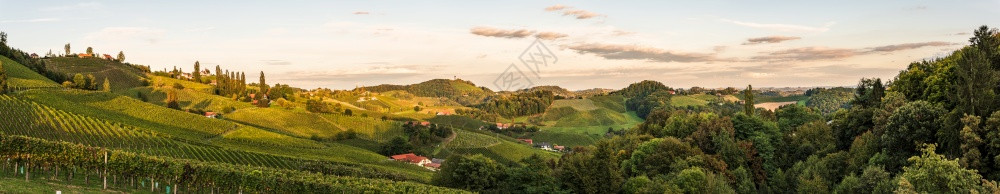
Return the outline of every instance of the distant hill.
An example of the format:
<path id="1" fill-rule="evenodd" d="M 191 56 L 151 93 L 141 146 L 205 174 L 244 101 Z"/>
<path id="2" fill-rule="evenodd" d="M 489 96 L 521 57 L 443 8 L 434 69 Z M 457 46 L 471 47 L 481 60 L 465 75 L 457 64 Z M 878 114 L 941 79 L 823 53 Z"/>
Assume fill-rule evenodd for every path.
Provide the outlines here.
<path id="1" fill-rule="evenodd" d="M 557 96 L 568 97 L 573 97 L 577 96 L 575 93 L 564 88 L 557 86 L 536 86 L 530 88 L 521 90 L 520 92 L 530 92 L 543 91 L 547 91 L 551 92 L 555 95 Z"/>
<path id="2" fill-rule="evenodd" d="M 443 97 L 451 99 L 463 105 L 469 105 L 481 103 L 489 96 L 494 93 L 487 88 L 477 86 L 472 82 L 459 79 L 452 80 L 448 79 L 433 79 L 416 84 L 408 85 L 393 85 L 385 84 L 376 86 L 362 87 L 363 90 L 374 92 L 387 92 L 397 90 L 406 91 L 414 95 L 424 97 Z"/>
<path id="3" fill-rule="evenodd" d="M 112 91 L 119 91 L 141 86 L 145 86 L 148 82 L 148 78 L 143 70 L 135 66 L 115 61 L 97 58 L 54 57 L 45 59 L 47 66 L 52 71 L 65 74 L 70 78 L 77 73 L 84 75 L 93 74 L 100 84 L 106 77 L 111 82 L 110 86 Z"/>

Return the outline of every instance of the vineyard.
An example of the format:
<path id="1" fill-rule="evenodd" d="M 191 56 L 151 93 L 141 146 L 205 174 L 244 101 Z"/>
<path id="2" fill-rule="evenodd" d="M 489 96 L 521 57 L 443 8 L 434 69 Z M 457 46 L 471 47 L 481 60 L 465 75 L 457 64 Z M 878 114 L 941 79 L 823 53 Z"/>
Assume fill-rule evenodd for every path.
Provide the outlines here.
<path id="1" fill-rule="evenodd" d="M 559 154 L 534 148 L 529 145 L 514 141 L 507 140 L 496 137 L 464 130 L 454 130 L 457 134 L 456 138 L 445 146 L 447 150 L 446 154 L 466 154 L 468 155 L 481 154 L 494 160 L 509 164 L 513 164 L 521 160 L 534 154 L 547 158 L 558 158 Z M 442 158 L 447 156 L 440 155 Z"/>
<path id="2" fill-rule="evenodd" d="M 240 122 L 267 128 L 277 130 L 281 133 L 303 138 L 309 138 L 313 136 L 324 138 L 329 138 L 336 134 L 345 130 L 338 125 L 334 123 L 329 122 L 324 118 L 315 113 L 301 112 L 294 112 L 275 107 L 276 108 L 255 108 L 257 107 L 238 110 L 229 114 L 224 115 L 224 118 Z"/>
<path id="3" fill-rule="evenodd" d="M 53 58 L 45 59 L 50 69 L 54 71 L 72 76 L 73 75 L 79 73 L 83 75 L 91 74 L 95 76 L 97 80 L 104 80 L 106 77 L 112 84 L 110 85 L 112 91 L 119 91 L 137 87 L 144 86 L 149 82 L 144 71 L 132 65 L 120 63 L 115 61 L 96 58 L 57 57 Z"/>
<path id="4" fill-rule="evenodd" d="M 59 88 L 60 85 L 22 65 L 4 56 L 0 56 L 0 65 L 2 65 L 8 76 L 9 87 L 16 91 L 32 88 Z"/>
<path id="5" fill-rule="evenodd" d="M 49 176 L 67 179 L 67 182 L 84 177 L 87 186 L 101 185 L 105 188 L 135 189 L 148 188 L 150 192 L 154 192 L 229 193 L 251 192 L 256 193 L 309 193 L 319 191 L 337 193 L 383 192 L 388 193 L 459 193 L 463 191 L 430 186 L 411 182 L 335 176 L 293 170 L 204 162 L 146 155 L 123 151 L 105 149 L 64 142 L 55 142 L 29 137 L 4 135 L 0 135 L 0 159 L 5 160 L 2 172 L 6 175 L 14 169 L 20 169 L 17 175 L 23 175 L 26 181 L 30 181 L 32 176 Z"/>

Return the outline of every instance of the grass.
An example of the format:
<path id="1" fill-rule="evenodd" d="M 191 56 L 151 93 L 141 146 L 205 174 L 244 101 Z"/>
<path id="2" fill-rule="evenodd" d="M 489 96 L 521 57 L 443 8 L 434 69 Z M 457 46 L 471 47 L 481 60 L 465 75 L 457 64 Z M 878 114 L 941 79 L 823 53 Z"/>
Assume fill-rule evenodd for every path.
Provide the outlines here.
<path id="1" fill-rule="evenodd" d="M 267 162 L 257 161 L 253 156 L 287 157 L 292 160 L 317 160 L 360 164 L 368 168 L 403 173 L 414 179 L 426 182 L 431 175 L 430 171 L 413 165 L 408 166 L 385 162 L 385 157 L 371 151 L 348 145 L 333 143 L 318 143 L 314 141 L 290 136 L 254 127 L 220 119 L 213 119 L 142 102 L 129 97 L 103 92 L 92 92 L 76 90 L 31 90 L 18 93 L 18 97 L 57 109 L 87 117 L 122 124 L 147 130 L 170 137 L 172 141 L 194 146 L 189 149 L 185 148 L 185 154 L 200 156 L 196 159 L 211 161 L 234 161 L 251 160 L 244 163 L 258 164 Z M 351 117 L 325 114 L 323 117 L 336 123 L 349 126 L 362 133 L 362 138 L 366 138 L 383 141 L 402 133 L 399 125 L 373 118 L 355 116 Z M 171 154 L 172 149 L 157 151 L 149 151 L 159 154 Z M 241 160 L 241 154 L 251 158 Z M 362 126 L 373 130 L 362 131 Z M 228 150 L 241 150 L 234 152 Z"/>
<path id="2" fill-rule="evenodd" d="M 700 99 L 695 97 L 689 96 L 672 96 L 670 104 L 673 106 L 679 107 L 694 106 L 703 106 L 708 104 L 708 101 Z"/>
<path id="3" fill-rule="evenodd" d="M 536 154 L 546 159 L 553 159 L 558 158 L 560 154 L 535 148 L 523 143 L 515 142 L 487 135 L 464 130 L 456 130 L 457 136 L 453 141 L 445 145 L 447 152 L 440 152 L 450 154 L 481 154 L 496 161 L 507 164 L 513 164 L 525 158 Z M 444 158 L 448 156 L 444 154 L 434 155 L 438 158 Z"/>
<path id="4" fill-rule="evenodd" d="M 561 100 L 556 100 L 551 103 L 550 108 L 570 107 L 578 111 L 586 111 L 595 110 L 599 108 L 594 103 L 591 99 L 563 99 Z"/>
<path id="5" fill-rule="evenodd" d="M 0 64 L 6 72 L 8 77 L 8 86 L 14 88 L 28 88 L 61 87 L 59 83 L 54 82 L 43 76 L 33 71 L 27 67 L 14 61 L 4 56 L 0 56 Z"/>
<path id="6" fill-rule="evenodd" d="M 0 178 L 0 193 L 56 193 L 56 191 L 60 191 L 63 193 L 97 194 L 106 193 L 126 193 L 121 191 L 111 190 L 104 190 L 95 186 L 76 186 L 83 184 L 67 185 L 64 181 L 60 181 L 41 179 L 36 178 L 30 181 L 25 181 L 23 177 L 10 177 L 4 176 Z"/>
<path id="7" fill-rule="evenodd" d="M 148 78 L 142 70 L 129 65 L 109 60 L 93 58 L 58 57 L 46 59 L 47 64 L 49 69 L 72 76 L 79 73 L 85 76 L 89 74 L 94 75 L 99 84 L 103 84 L 103 80 L 106 78 L 111 82 L 110 86 L 112 91 L 119 91 L 131 88 L 143 86 L 148 82 Z"/>

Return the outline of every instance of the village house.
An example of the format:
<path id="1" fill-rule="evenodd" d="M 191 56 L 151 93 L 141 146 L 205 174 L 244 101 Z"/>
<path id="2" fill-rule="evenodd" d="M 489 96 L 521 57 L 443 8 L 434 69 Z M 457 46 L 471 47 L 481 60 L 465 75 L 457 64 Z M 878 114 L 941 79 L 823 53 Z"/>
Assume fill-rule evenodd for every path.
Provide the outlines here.
<path id="1" fill-rule="evenodd" d="M 218 116 L 218 114 L 214 112 L 205 112 L 205 115 L 204 116 L 208 118 L 217 118 Z"/>
<path id="2" fill-rule="evenodd" d="M 496 126 L 497 128 L 503 130 L 501 129 L 506 129 L 514 125 L 512 124 L 496 123 Z"/>
<path id="3" fill-rule="evenodd" d="M 416 155 L 412 153 L 406 153 L 408 154 L 404 154 L 394 155 L 390 157 L 392 160 L 411 163 L 412 164 L 420 166 L 425 166 L 425 164 L 433 163 L 428 158 L 421 156 Z"/>
<path id="4" fill-rule="evenodd" d="M 555 147 L 554 145 L 554 149 L 559 151 L 563 151 L 565 150 L 565 146 L 556 145 Z"/>
<path id="5" fill-rule="evenodd" d="M 76 55 L 78 56 L 76 57 L 81 58 L 86 58 L 93 57 L 93 55 L 91 54 L 81 53 Z"/>
<path id="6" fill-rule="evenodd" d="M 427 121 L 422 121 L 424 122 L 418 123 L 422 126 L 423 126 L 427 127 L 430 126 L 431 123 Z"/>
<path id="7" fill-rule="evenodd" d="M 550 143 L 546 142 L 541 142 L 543 143 L 538 144 L 539 147 L 544 150 L 551 151 L 555 151 Z"/>
<path id="8" fill-rule="evenodd" d="M 104 59 L 109 60 L 114 60 L 114 57 L 110 56 L 112 55 L 107 54 L 103 54 Z"/>
<path id="9" fill-rule="evenodd" d="M 444 111 L 437 112 L 436 116 L 437 115 L 452 115 L 453 113 L 449 111 L 446 110 Z"/>
<path id="10" fill-rule="evenodd" d="M 33 54 L 30 54 L 30 57 L 34 59 L 38 59 L 39 57 L 40 56 L 35 53 L 31 53 Z"/>

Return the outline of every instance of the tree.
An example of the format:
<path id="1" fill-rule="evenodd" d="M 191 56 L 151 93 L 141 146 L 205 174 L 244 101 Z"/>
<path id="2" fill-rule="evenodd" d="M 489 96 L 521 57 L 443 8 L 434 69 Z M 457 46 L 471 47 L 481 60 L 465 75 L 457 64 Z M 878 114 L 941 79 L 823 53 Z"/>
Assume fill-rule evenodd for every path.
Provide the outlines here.
<path id="1" fill-rule="evenodd" d="M 622 173 L 622 169 L 619 164 L 619 153 L 615 151 L 610 142 L 604 141 L 599 141 L 596 146 L 582 147 L 574 148 L 572 153 L 564 155 L 560 161 L 556 170 L 556 177 L 569 189 L 576 193 L 618 193 L 621 189 L 622 185 L 625 180 Z"/>
<path id="2" fill-rule="evenodd" d="M 180 108 L 178 103 L 177 100 L 178 99 L 177 94 L 175 90 L 168 90 L 166 99 L 167 107 L 170 108 L 179 110 Z"/>
<path id="3" fill-rule="evenodd" d="M 402 137 L 395 137 L 380 148 L 379 153 L 388 156 L 413 152 L 414 148 L 409 142 Z"/>
<path id="4" fill-rule="evenodd" d="M 980 193 L 985 193 L 980 183 L 981 177 L 975 170 L 965 169 L 960 166 L 958 160 L 950 160 L 941 155 L 935 153 L 936 144 L 925 144 L 921 150 L 922 154 L 919 156 L 914 156 L 908 159 L 911 164 L 903 168 L 903 173 L 899 176 L 912 184 L 914 190 L 921 193 L 967 193 L 971 191 L 977 191 Z"/>
<path id="5" fill-rule="evenodd" d="M 890 117 L 884 133 L 882 137 L 883 152 L 889 156 L 886 166 L 890 171 L 896 171 L 905 164 L 907 157 L 919 154 L 918 146 L 925 143 L 935 143 L 937 139 L 936 135 L 941 127 L 940 119 L 945 113 L 944 109 L 937 105 L 931 104 L 925 101 L 915 101 L 907 104 L 895 110 Z"/>
<path id="6" fill-rule="evenodd" d="M 1 60 L 0 63 L 0 94 L 7 94 L 8 92 L 7 74 L 4 68 L 3 69 L 3 64 Z M 6 34 L 3 34 L 5 40 L 5 38 Z"/>
<path id="7" fill-rule="evenodd" d="M 192 73 L 192 77 L 194 80 L 192 81 L 200 83 L 202 82 L 201 77 L 200 61 L 196 61 L 194 65 L 194 69 Z"/>
<path id="8" fill-rule="evenodd" d="M 754 113 L 755 109 L 754 102 L 755 104 L 753 91 L 752 86 L 753 85 L 748 85 L 747 89 L 743 91 L 745 99 L 744 102 L 744 114 L 751 116 L 755 115 Z"/>
<path id="9" fill-rule="evenodd" d="M 125 54 L 124 56 L 123 51 L 120 51 L 117 56 L 117 61 L 120 62 L 124 62 L 125 58 Z"/>
<path id="10" fill-rule="evenodd" d="M 263 71 L 261 71 L 259 80 L 260 78 L 259 84 L 260 90 L 266 93 L 269 89 L 269 87 L 266 83 L 265 76 Z"/>
<path id="11" fill-rule="evenodd" d="M 499 192 L 495 189 L 499 189 L 502 181 L 506 179 L 506 171 L 505 166 L 495 161 L 480 154 L 469 156 L 465 156 L 454 154 L 443 163 L 440 171 L 432 178 L 432 183 L 436 185 L 481 192 L 486 191 Z"/>
<path id="12" fill-rule="evenodd" d="M 6 32 L 0 32 L 0 45 L 7 45 L 7 36 Z"/>
<path id="13" fill-rule="evenodd" d="M 106 92 L 110 92 L 111 90 L 109 79 L 106 76 L 105 78 L 102 86 L 102 91 Z"/>
<path id="14" fill-rule="evenodd" d="M 344 115 L 350 116 L 354 115 L 353 114 L 351 109 L 344 109 Z"/>
<path id="15" fill-rule="evenodd" d="M 71 48 L 70 43 L 66 43 L 64 47 L 66 55 L 70 55 L 71 53 Z"/>
<path id="16" fill-rule="evenodd" d="M 503 192 L 514 193 L 557 193 L 564 192 L 559 188 L 559 184 L 553 175 L 553 171 L 540 156 L 533 154 L 533 155 L 523 159 L 521 162 L 522 166 L 509 169 L 507 173 L 507 179 L 503 183 Z"/>
<path id="17" fill-rule="evenodd" d="M 87 85 L 87 81 L 85 76 L 79 73 L 78 73 L 73 76 L 73 78 L 74 88 L 85 89 Z"/>
<path id="18" fill-rule="evenodd" d="M 93 55 L 93 51 L 92 47 L 87 47 L 86 52 L 87 54 L 92 55 Z"/>
<path id="19" fill-rule="evenodd" d="M 855 96 L 851 103 L 852 105 L 865 108 L 879 107 L 881 100 L 885 95 L 885 88 L 882 83 L 880 78 L 870 79 L 864 77 L 859 83 L 856 89 Z"/>
<path id="20" fill-rule="evenodd" d="M 88 74 L 86 78 L 86 88 L 84 89 L 92 90 L 96 90 L 98 89 L 97 85 L 97 81 L 95 77 L 91 74 Z"/>
<path id="21" fill-rule="evenodd" d="M 978 116 L 986 116 L 996 110 L 997 96 L 994 88 L 998 86 L 1000 73 L 993 69 L 990 60 L 991 53 L 980 49 L 980 47 L 975 45 L 961 49 L 961 60 L 959 60 L 954 71 L 956 78 L 954 82 L 953 91 L 955 91 L 952 95 L 956 103 L 956 109 L 962 113 L 970 114 Z"/>

